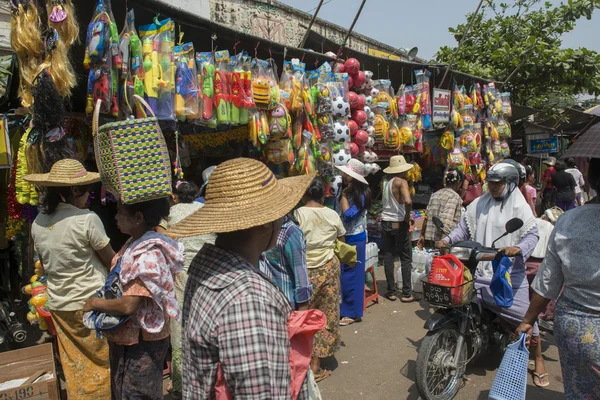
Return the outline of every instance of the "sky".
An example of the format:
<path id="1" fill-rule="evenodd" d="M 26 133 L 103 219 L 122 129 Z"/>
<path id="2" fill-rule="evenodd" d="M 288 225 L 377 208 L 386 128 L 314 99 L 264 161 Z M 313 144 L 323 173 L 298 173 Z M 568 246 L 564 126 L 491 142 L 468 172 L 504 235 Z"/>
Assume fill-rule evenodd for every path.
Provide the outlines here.
<path id="1" fill-rule="evenodd" d="M 465 22 L 467 13 L 474 12 L 478 4 L 478 0 L 427 0 L 423 1 L 407 0 L 367 0 L 354 30 L 362 34 L 392 46 L 409 49 L 415 46 L 419 48 L 418 57 L 431 60 L 440 46 L 457 44 L 447 28 Z M 590 21 L 583 18 L 578 22 L 574 30 L 563 37 L 563 47 L 583 47 L 600 52 L 600 10 L 596 10 Z M 326 0 L 319 13 L 319 17 L 344 27 L 349 28 L 362 0 Z M 279 0 L 284 3 L 306 12 L 313 12 L 320 0 Z M 556 5 L 561 4 L 560 0 L 549 1 Z"/>

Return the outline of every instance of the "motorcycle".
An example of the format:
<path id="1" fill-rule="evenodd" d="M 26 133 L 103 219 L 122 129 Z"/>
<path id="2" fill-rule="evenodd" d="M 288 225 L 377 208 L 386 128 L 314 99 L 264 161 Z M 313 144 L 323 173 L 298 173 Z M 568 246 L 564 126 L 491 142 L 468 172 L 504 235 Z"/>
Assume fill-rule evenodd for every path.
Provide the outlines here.
<path id="1" fill-rule="evenodd" d="M 467 365 L 478 355 L 494 350 L 504 351 L 512 335 L 512 328 L 482 303 L 478 301 L 477 292 L 474 288 L 474 279 L 458 287 L 441 286 L 423 281 L 424 299 L 438 310 L 427 320 L 424 326 L 428 331 L 419 349 L 416 364 L 417 388 L 422 398 L 429 400 L 449 400 L 455 397 L 460 388 L 461 381 Z M 449 254 L 454 254 L 474 276 L 480 261 L 492 261 L 501 255 L 494 247 L 497 241 L 521 228 L 524 222 L 516 217 L 505 224 L 505 233 L 494 241 L 491 248 L 487 248 L 476 242 L 466 241 L 451 246 Z M 435 216 L 432 220 L 435 226 L 447 235 L 442 221 Z M 458 297 L 457 290 L 461 293 Z"/>
<path id="2" fill-rule="evenodd" d="M 9 282 L 10 268 L 10 252 L 6 249 L 0 253 L 0 345 L 6 350 L 11 350 L 16 348 L 26 340 L 27 336 L 27 332 L 25 326 L 18 318 L 19 313 L 26 313 L 26 305 L 20 305 L 14 300 L 10 294 L 10 286 Z"/>

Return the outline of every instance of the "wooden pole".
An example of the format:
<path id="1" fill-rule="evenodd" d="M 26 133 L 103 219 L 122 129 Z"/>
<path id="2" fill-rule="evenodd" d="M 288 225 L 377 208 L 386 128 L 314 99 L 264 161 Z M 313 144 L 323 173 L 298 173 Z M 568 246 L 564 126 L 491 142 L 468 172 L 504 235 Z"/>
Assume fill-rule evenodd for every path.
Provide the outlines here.
<path id="1" fill-rule="evenodd" d="M 345 38 L 342 43 L 342 46 L 345 47 L 348 39 L 353 31 L 355 25 L 359 17 L 366 2 L 366 0 L 363 0 L 353 21 L 347 33 Z"/>
<path id="2" fill-rule="evenodd" d="M 316 18 L 324 2 L 324 0 L 320 0 L 320 1 L 312 18 L 304 36 L 298 47 L 302 49 L 307 39 Z"/>
<path id="3" fill-rule="evenodd" d="M 459 43 L 457 48 L 453 54 L 448 64 L 442 79 L 441 84 L 442 86 L 448 73 L 453 63 L 455 58 L 459 51 L 461 46 L 468 34 L 473 22 L 479 11 L 482 5 L 484 0 L 480 0 L 477 8 L 475 12 L 471 17 L 468 23 L 464 33 Z"/>

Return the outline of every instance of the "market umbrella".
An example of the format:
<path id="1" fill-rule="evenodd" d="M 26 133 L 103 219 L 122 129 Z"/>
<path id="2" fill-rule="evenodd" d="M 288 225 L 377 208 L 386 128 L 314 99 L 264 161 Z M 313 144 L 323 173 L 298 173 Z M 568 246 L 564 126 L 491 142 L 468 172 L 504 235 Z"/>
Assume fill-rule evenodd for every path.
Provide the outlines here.
<path id="1" fill-rule="evenodd" d="M 569 157 L 579 157 L 600 158 L 600 123 L 595 123 L 588 131 L 581 135 L 562 157 L 562 158 Z"/>

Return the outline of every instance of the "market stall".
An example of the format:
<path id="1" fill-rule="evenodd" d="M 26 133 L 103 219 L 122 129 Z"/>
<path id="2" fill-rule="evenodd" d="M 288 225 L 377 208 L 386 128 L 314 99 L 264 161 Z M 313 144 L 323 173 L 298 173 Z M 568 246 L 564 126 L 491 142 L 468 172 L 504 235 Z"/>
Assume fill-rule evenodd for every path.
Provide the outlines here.
<path id="1" fill-rule="evenodd" d="M 187 179 L 202 185 L 201 171 L 224 160 L 242 156 L 260 159 L 279 176 L 307 174 L 317 171 L 326 183 L 328 203 L 336 208 L 343 182 L 336 166 L 345 166 L 351 158 L 362 159 L 375 194 L 383 177 L 382 166 L 392 155 L 403 154 L 415 165 L 408 176 L 415 205 L 416 238 L 431 194 L 440 187 L 446 165 L 485 176 L 486 166 L 508 155 L 511 107 L 508 93 L 501 93 L 493 84 L 475 77 L 450 74 L 455 83 L 452 91 L 436 88 L 436 84 L 450 89 L 450 80 L 442 82 L 438 76 L 443 68 L 405 63 L 387 65 L 384 72 L 372 57 L 334 51 L 325 54 L 285 47 L 195 18 L 183 11 L 167 7 L 160 10 L 164 15 L 157 15 L 152 2 L 130 1 L 135 9 L 126 10 L 124 3 L 105 0 L 90 1 L 49 1 L 47 8 L 28 2 L 18 3 L 13 10 L 13 47 L 19 64 L 18 95 L 22 116 L 5 119 L 2 132 L 13 151 L 3 165 L 11 170 L 7 183 L 8 216 L 6 237 L 23 248 L 23 280 L 44 281 L 43 269 L 33 269 L 36 261 L 29 237 L 29 225 L 36 215 L 39 202 L 37 188 L 21 179 L 27 174 L 48 172 L 57 159 L 76 158 L 85 162 L 87 170 L 95 170 L 106 145 L 94 140 L 99 126 L 156 116 L 167 144 L 167 157 L 174 180 Z M 97 186 L 90 202 L 118 243 L 114 217 L 115 194 Z M 376 202 L 369 214 L 369 238 L 376 243 L 380 235 L 380 203 Z M 28 319 L 46 329 L 42 299 L 30 307 Z M 469 83 L 469 87 L 456 83 L 456 76 Z M 33 283 L 24 292 L 36 290 Z M 378 66 L 370 71 L 364 65 Z"/>

